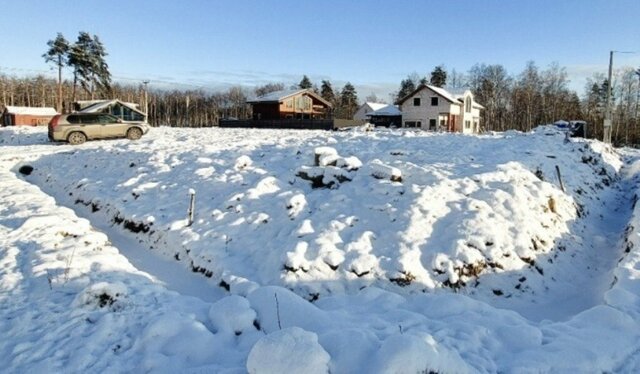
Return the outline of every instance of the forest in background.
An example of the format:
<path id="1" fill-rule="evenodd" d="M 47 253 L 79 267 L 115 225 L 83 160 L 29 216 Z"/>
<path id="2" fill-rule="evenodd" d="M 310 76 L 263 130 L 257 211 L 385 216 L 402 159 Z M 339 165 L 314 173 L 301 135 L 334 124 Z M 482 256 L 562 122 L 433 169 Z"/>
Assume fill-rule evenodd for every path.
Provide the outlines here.
<path id="1" fill-rule="evenodd" d="M 582 96 L 568 88 L 569 82 L 566 70 L 555 62 L 543 70 L 530 60 L 520 73 L 511 74 L 501 65 L 476 64 L 464 74 L 453 70 L 448 72 L 444 66 L 437 66 L 427 75 L 412 73 L 400 82 L 399 88 L 387 101 L 372 94 L 361 100 L 351 82 L 336 90 L 330 81 L 313 82 L 305 75 L 298 84 L 275 82 L 252 88 L 238 86 L 223 90 L 149 88 L 147 92 L 149 121 L 154 126 L 200 127 L 217 126 L 219 119 L 232 118 L 242 119 L 251 118 L 251 107 L 246 103 L 247 99 L 283 89 L 306 88 L 314 90 L 334 106 L 334 118 L 351 118 L 361 103 L 366 101 L 391 102 L 403 97 L 422 83 L 443 87 L 453 92 L 469 89 L 473 92 L 476 101 L 484 106 L 481 122 L 483 131 L 530 130 L 538 125 L 551 123 L 558 120 L 583 120 L 589 122 L 588 137 L 601 138 L 608 84 L 605 74 L 597 74 L 588 80 Z M 112 80 L 105 58 L 106 50 L 97 36 L 80 31 L 77 41 L 71 45 L 61 34 L 46 44 L 50 47 L 42 57 L 58 70 L 58 80 L 41 74 L 19 77 L 0 73 L 0 96 L 3 106 L 45 106 L 68 112 L 75 100 L 104 99 L 117 99 L 138 104 L 144 109 L 146 83 L 135 84 Z M 612 140 L 615 145 L 640 145 L 640 69 L 626 68 L 615 70 L 612 81 L 613 127 Z M 73 79 L 62 79 L 62 69 L 72 69 Z"/>

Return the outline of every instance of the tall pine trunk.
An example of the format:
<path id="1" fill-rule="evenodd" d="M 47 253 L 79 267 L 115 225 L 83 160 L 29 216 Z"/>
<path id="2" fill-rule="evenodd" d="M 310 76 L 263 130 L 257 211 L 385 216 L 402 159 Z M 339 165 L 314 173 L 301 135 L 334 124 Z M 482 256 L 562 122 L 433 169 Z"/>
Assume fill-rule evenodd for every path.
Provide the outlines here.
<path id="1" fill-rule="evenodd" d="M 58 113 L 62 113 L 62 57 L 60 54 L 58 57 L 58 86 L 57 109 Z"/>

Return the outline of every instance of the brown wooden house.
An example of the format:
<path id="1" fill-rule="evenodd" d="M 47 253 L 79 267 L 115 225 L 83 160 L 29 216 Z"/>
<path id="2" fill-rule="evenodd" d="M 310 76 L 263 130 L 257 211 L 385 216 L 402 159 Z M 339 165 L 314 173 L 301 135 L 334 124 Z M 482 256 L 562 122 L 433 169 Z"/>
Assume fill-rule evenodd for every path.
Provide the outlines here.
<path id="1" fill-rule="evenodd" d="M 58 114 L 54 108 L 42 107 L 30 107 L 6 106 L 2 114 L 2 126 L 18 126 L 22 125 L 31 126 L 46 126 L 53 117 Z"/>
<path id="2" fill-rule="evenodd" d="M 305 89 L 297 89 L 299 90 L 279 91 L 270 93 L 252 100 L 248 100 L 247 103 L 251 104 L 253 109 L 253 120 L 259 120 L 303 119 L 330 119 L 332 116 L 332 105 L 327 101 L 313 91 Z"/>

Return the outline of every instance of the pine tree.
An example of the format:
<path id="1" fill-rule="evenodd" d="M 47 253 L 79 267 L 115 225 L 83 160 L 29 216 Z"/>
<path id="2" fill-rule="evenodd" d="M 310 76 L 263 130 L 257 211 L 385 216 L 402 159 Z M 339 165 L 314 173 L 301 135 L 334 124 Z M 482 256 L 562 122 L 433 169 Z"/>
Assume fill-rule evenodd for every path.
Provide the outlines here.
<path id="1" fill-rule="evenodd" d="M 110 95 L 111 91 L 111 75 L 109 71 L 108 65 L 105 60 L 107 54 L 104 46 L 97 35 L 94 35 L 92 41 L 90 50 L 91 54 L 91 58 L 93 65 L 92 79 L 94 83 L 104 94 Z"/>
<path id="2" fill-rule="evenodd" d="M 89 53 L 91 38 L 89 34 L 85 32 L 80 32 L 76 41 L 70 48 L 67 62 L 73 69 L 73 89 L 72 100 L 75 101 L 77 88 L 78 83 L 88 91 L 88 84 L 90 73 L 90 64 L 89 60 L 90 52 Z"/>
<path id="3" fill-rule="evenodd" d="M 309 89 L 313 86 L 309 78 L 308 78 L 305 74 L 299 84 L 299 88 L 302 89 Z"/>
<path id="4" fill-rule="evenodd" d="M 341 91 L 340 96 L 340 103 L 339 114 L 344 118 L 352 118 L 358 107 L 358 100 L 357 93 L 354 87 L 351 83 L 347 82 Z"/>
<path id="5" fill-rule="evenodd" d="M 330 81 L 326 80 L 322 80 L 320 93 L 321 97 L 332 104 L 335 104 L 336 98 L 335 100 L 335 95 L 331 84 Z"/>
<path id="6" fill-rule="evenodd" d="M 60 32 L 58 33 L 55 40 L 50 40 L 46 43 L 49 47 L 48 51 L 44 54 L 42 56 L 47 63 L 53 63 L 58 69 L 58 79 L 57 88 L 58 92 L 57 101 L 57 106 L 56 110 L 60 113 L 62 112 L 62 69 L 67 63 L 67 55 L 69 51 L 69 43 Z"/>
<path id="7" fill-rule="evenodd" d="M 394 101 L 398 101 L 400 100 L 411 93 L 416 89 L 415 85 L 412 79 L 408 77 L 408 78 L 401 81 L 401 86 L 396 96 L 396 100 Z"/>
<path id="8" fill-rule="evenodd" d="M 76 91 L 76 87 L 78 83 L 93 99 L 96 87 L 104 94 L 110 94 L 111 88 L 111 76 L 106 62 L 104 58 L 107 54 L 105 49 L 99 38 L 95 34 L 92 38 L 87 32 L 80 32 L 77 41 L 71 47 L 69 51 L 68 64 L 73 67 L 74 75 L 73 100 L 75 101 Z"/>
<path id="9" fill-rule="evenodd" d="M 435 67 L 430 76 L 430 84 L 437 87 L 444 87 L 446 84 L 447 77 L 447 73 L 443 66 L 441 65 L 440 65 Z"/>

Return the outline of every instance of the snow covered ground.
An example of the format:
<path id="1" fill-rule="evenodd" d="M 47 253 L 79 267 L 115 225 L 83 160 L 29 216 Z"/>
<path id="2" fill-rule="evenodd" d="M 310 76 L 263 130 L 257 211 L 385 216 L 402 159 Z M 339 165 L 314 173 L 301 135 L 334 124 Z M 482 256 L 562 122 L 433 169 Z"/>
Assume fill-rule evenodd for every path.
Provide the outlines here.
<path id="1" fill-rule="evenodd" d="M 45 129 L 1 128 L 0 133 L 0 299 L 0 361 L 9 372 L 126 372 L 432 372 L 637 372 L 640 368 L 640 208 L 640 153 L 631 150 L 615 151 L 600 143 L 575 139 L 567 143 L 561 133 L 548 127 L 529 134 L 511 132 L 481 136 L 359 129 L 342 132 L 156 128 L 136 143 L 125 140 L 90 142 L 78 147 L 48 143 Z M 190 192 L 195 192 L 194 221 L 190 226 L 187 220 Z M 562 174 L 563 193 L 557 171 Z"/>

